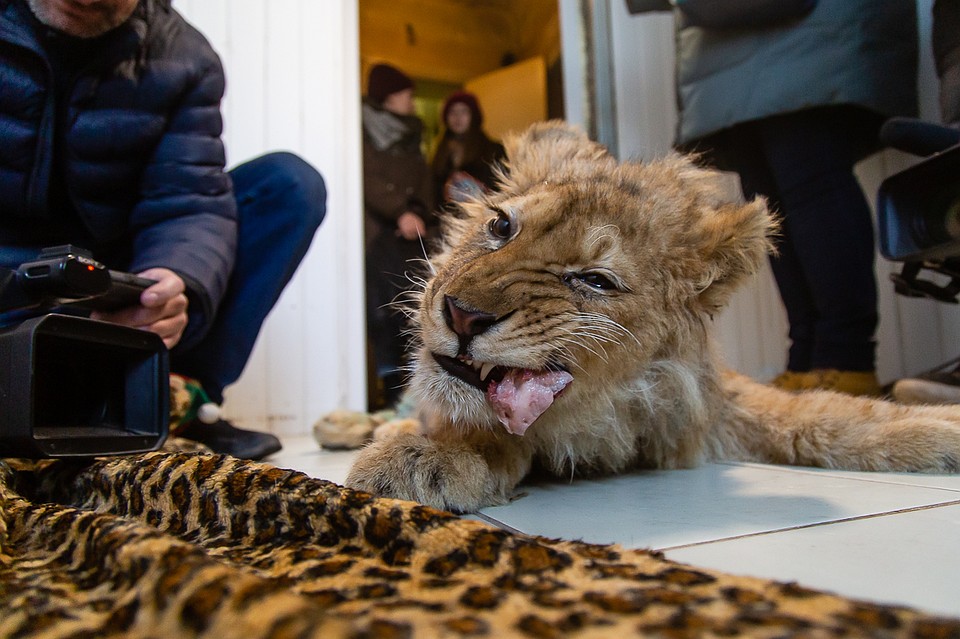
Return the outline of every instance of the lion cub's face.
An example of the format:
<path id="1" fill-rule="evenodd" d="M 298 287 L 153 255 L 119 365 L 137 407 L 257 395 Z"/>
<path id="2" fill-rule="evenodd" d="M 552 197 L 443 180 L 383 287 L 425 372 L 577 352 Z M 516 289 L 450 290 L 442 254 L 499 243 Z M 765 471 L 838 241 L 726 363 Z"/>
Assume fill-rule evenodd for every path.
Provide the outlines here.
<path id="1" fill-rule="evenodd" d="M 754 270 L 768 246 L 765 237 L 771 222 L 762 201 L 744 205 L 722 203 L 714 175 L 677 156 L 655 165 L 619 164 L 578 131 L 557 123 L 547 123 L 507 141 L 508 172 L 501 192 L 464 206 L 466 217 L 449 228 L 448 248 L 433 260 L 436 274 L 426 285 L 419 312 L 420 349 L 413 384 L 422 404 L 467 427 L 501 422 L 510 432 L 521 436 L 542 414 L 561 420 L 566 406 L 602 401 L 610 389 L 635 381 L 654 360 L 702 356 L 704 342 L 703 317 L 719 308 L 738 279 Z"/>

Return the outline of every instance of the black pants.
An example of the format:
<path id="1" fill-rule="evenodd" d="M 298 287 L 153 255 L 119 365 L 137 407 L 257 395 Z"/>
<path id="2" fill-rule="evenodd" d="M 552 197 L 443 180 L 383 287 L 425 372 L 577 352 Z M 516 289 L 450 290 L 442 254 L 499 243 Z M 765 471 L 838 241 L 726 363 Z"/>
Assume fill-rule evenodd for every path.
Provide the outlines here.
<path id="1" fill-rule="evenodd" d="M 829 107 L 782 115 L 740 125 L 708 140 L 719 166 L 738 172 L 746 198 L 763 195 L 782 218 L 782 229 L 771 265 L 788 316 L 790 345 L 787 369 L 800 372 L 822 367 L 865 372 L 875 368 L 875 332 L 878 320 L 873 227 L 869 205 L 852 169 L 855 163 L 875 148 L 880 118 L 862 110 L 846 107 Z"/>
<path id="2" fill-rule="evenodd" d="M 385 396 L 382 400 L 388 405 L 393 404 L 400 396 L 406 375 L 404 371 L 408 361 L 407 352 L 410 340 L 408 314 L 404 309 L 414 306 L 409 292 L 416 290 L 425 270 L 423 245 L 418 241 L 412 241 L 399 238 L 392 227 L 384 226 L 367 238 L 366 260 L 367 335 L 374 367 L 374 378 L 379 378 L 384 387 Z M 383 407 L 371 397 L 370 404 L 372 410 Z"/>

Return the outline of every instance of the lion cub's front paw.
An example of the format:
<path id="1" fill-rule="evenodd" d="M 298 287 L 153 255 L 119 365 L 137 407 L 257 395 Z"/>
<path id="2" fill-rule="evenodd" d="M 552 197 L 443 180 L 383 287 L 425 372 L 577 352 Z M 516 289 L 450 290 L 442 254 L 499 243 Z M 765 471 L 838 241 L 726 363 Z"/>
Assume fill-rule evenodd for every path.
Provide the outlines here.
<path id="1" fill-rule="evenodd" d="M 392 438 L 375 441 L 360 452 L 345 482 L 348 487 L 366 491 L 381 496 L 415 501 L 441 509 L 459 512 L 473 512 L 482 507 L 506 502 L 505 489 L 481 455 L 466 446 L 443 446 L 423 436 L 402 434 Z"/>

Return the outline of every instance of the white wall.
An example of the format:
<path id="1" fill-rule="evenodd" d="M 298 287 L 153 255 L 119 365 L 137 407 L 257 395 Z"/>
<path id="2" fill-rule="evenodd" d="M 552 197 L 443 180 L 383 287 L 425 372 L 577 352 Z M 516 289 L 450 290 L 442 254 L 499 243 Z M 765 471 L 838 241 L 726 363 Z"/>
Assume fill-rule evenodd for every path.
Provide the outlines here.
<path id="1" fill-rule="evenodd" d="M 209 39 L 223 59 L 227 77 L 224 136 L 230 167 L 269 150 L 290 150 L 311 162 L 324 176 L 328 189 L 327 216 L 305 260 L 269 318 L 242 379 L 226 391 L 225 412 L 238 425 L 281 433 L 305 432 L 320 414 L 342 405 L 359 409 L 366 404 L 364 347 L 359 105 L 359 64 L 356 3 L 348 0 L 176 0 L 174 6 Z"/>
<path id="2" fill-rule="evenodd" d="M 328 184 L 328 214 L 305 261 L 269 319 L 242 379 L 227 391 L 226 415 L 240 425 L 283 433 L 306 432 L 317 417 L 336 407 L 360 408 L 366 403 L 362 280 L 362 221 L 359 115 L 359 64 L 356 2 L 349 0 L 175 0 L 175 7 L 206 35 L 224 60 L 227 76 L 225 141 L 231 166 L 262 152 L 284 149 L 296 152 L 320 169 Z M 669 15 L 628 16 L 623 0 L 596 0 L 610 2 L 620 155 L 653 158 L 669 149 L 675 122 L 672 25 Z M 881 308 L 879 369 L 882 381 L 923 370 L 956 355 L 960 341 L 960 309 L 929 301 L 898 298 L 885 277 L 896 266 L 879 259 Z M 783 368 L 786 322 L 768 269 L 717 320 L 718 335 L 729 362 L 739 370 L 768 378 Z M 922 103 L 926 116 L 936 119 L 935 80 L 929 55 L 929 0 L 919 0 L 924 53 Z M 582 96 L 575 90 L 577 66 L 572 58 L 582 53 L 575 41 L 564 45 L 568 113 L 572 121 L 583 121 Z M 865 163 L 859 170 L 867 192 L 873 194 L 882 176 L 904 165 L 907 159 L 886 153 Z M 563 37 L 575 40 L 577 0 L 560 0 Z"/>

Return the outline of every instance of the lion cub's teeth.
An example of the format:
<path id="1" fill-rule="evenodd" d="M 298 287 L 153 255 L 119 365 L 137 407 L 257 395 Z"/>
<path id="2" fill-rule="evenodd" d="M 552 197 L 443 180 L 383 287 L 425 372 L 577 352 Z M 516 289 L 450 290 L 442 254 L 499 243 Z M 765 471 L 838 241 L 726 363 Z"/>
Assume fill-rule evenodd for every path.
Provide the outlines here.
<path id="1" fill-rule="evenodd" d="M 480 377 L 481 381 L 485 381 L 490 372 L 495 366 L 494 364 L 488 362 L 482 364 L 480 371 Z"/>

